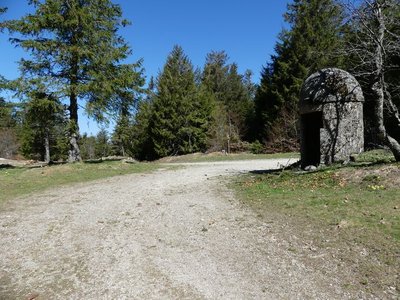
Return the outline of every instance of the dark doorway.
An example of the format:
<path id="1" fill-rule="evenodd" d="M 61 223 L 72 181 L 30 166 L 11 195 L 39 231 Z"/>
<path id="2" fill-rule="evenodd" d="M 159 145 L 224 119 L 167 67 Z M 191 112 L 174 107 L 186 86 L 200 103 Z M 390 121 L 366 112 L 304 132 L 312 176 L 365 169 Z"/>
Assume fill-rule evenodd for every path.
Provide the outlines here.
<path id="1" fill-rule="evenodd" d="M 322 116 L 322 112 L 318 111 L 301 115 L 302 133 L 302 145 L 301 154 L 302 160 L 301 164 L 303 168 L 310 165 L 317 166 L 320 164 L 320 155 L 321 157 L 320 148 L 320 128 L 323 128 Z"/>

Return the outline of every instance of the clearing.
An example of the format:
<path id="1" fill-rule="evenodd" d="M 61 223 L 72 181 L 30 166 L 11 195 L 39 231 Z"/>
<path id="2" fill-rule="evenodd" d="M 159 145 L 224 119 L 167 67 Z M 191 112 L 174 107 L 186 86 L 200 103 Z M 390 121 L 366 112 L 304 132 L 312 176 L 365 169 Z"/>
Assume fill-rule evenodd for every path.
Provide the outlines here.
<path id="1" fill-rule="evenodd" d="M 333 257 L 326 257 L 305 243 L 301 253 L 292 249 L 292 242 L 298 229 L 291 227 L 290 220 L 283 218 L 272 219 L 260 218 L 255 210 L 235 198 L 235 194 L 226 186 L 230 176 L 251 171 L 277 168 L 288 163 L 290 159 L 258 160 L 190 163 L 180 164 L 178 168 L 159 169 L 153 173 L 124 175 L 50 190 L 4 203 L 0 214 L 0 299 L 226 299 L 329 299 L 376 298 L 365 289 L 345 288 L 354 272 L 352 268 L 340 263 Z M 395 293 L 385 295 L 395 299 Z M 301 259 L 306 252 L 308 259 Z"/>

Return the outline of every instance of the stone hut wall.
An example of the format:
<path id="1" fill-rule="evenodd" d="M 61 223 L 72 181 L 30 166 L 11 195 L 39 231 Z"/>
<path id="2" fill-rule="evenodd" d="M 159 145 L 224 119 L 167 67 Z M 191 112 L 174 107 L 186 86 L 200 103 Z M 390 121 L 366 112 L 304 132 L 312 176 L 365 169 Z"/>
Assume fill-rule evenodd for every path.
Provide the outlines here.
<path id="1" fill-rule="evenodd" d="M 363 106 L 363 103 L 359 102 L 346 102 L 344 103 L 328 103 L 324 105 L 322 109 L 323 123 L 323 128 L 320 129 L 320 135 L 321 163 L 328 164 L 340 161 L 347 161 L 352 154 L 362 153 L 364 146 Z"/>
<path id="2" fill-rule="evenodd" d="M 363 107 L 364 99 L 360 85 L 353 76 L 343 70 L 332 68 L 318 71 L 309 77 L 305 82 L 302 89 L 299 106 L 301 117 L 301 146 L 302 166 L 304 167 L 309 163 L 313 164 L 317 162 L 327 164 L 349 160 L 351 155 L 363 152 L 364 142 Z M 310 147 L 310 143 L 315 142 L 316 147 Z M 307 118 L 312 118 L 311 122 L 307 122 Z M 319 152 L 317 148 L 319 144 Z"/>

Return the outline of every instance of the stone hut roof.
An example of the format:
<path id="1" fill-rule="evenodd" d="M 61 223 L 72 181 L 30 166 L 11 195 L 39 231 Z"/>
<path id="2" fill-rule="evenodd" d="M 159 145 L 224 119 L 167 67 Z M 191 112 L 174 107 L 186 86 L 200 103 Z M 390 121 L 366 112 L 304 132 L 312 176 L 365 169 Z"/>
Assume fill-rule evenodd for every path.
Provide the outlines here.
<path id="1" fill-rule="evenodd" d="M 335 68 L 325 68 L 313 74 L 307 78 L 302 87 L 300 95 L 300 106 L 305 105 L 317 105 L 326 103 L 343 102 L 364 102 L 363 94 L 360 86 L 356 79 L 349 73 L 343 70 Z"/>

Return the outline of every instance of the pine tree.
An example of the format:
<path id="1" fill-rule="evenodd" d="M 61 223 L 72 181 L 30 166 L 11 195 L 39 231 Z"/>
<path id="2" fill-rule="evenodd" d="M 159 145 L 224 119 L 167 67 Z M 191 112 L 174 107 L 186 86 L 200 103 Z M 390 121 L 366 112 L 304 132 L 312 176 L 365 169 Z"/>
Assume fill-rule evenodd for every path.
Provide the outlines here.
<path id="1" fill-rule="evenodd" d="M 247 137 L 250 117 L 253 111 L 253 105 L 251 81 L 251 75 L 248 71 L 245 75 L 238 74 L 238 66 L 234 63 L 228 65 L 228 55 L 223 51 L 213 51 L 207 54 L 202 77 L 202 84 L 212 97 L 215 102 L 214 121 L 211 138 L 211 145 L 214 150 L 219 150 L 226 149 L 229 151 L 228 143 L 233 142 L 237 142 Z"/>
<path id="2" fill-rule="evenodd" d="M 0 157 L 7 158 L 11 158 L 17 154 L 19 147 L 19 141 L 18 137 L 20 129 L 20 109 L 17 109 L 19 105 L 14 103 L 6 102 L 4 98 L 0 96 Z"/>
<path id="3" fill-rule="evenodd" d="M 228 89 L 227 79 L 229 71 L 228 59 L 228 55 L 223 51 L 212 51 L 206 55 L 206 60 L 205 65 L 203 70 L 202 83 L 214 96 L 217 101 L 225 104 L 227 101 L 225 95 Z"/>
<path id="4" fill-rule="evenodd" d="M 342 21 L 342 11 L 339 5 L 333 0 L 294 0 L 292 4 L 288 4 L 288 11 L 284 16 L 286 22 L 290 25 L 290 29 L 283 30 L 279 36 L 279 41 L 275 47 L 276 54 L 271 56 L 271 60 L 264 68 L 261 74 L 261 82 L 257 91 L 255 100 L 256 112 L 256 129 L 259 133 L 259 139 L 273 143 L 280 143 L 282 147 L 287 147 L 281 143 L 291 140 L 296 145 L 297 136 L 298 100 L 301 87 L 307 76 L 319 69 L 326 67 L 340 67 L 342 62 L 340 56 L 335 55 L 335 51 L 341 43 L 340 32 Z M 291 142 L 288 147 L 294 147 Z"/>
<path id="5" fill-rule="evenodd" d="M 0 92 L 6 85 L 6 81 L 4 77 L 0 74 Z M 0 7 L 0 16 L 6 12 L 7 10 L 7 8 L 5 7 Z M 2 33 L 4 28 L 3 29 L 3 25 L 2 27 L 0 22 L 0 33 Z M 1 97 L 0 99 L 1 101 Z"/>
<path id="6" fill-rule="evenodd" d="M 175 46 L 169 56 L 163 70 L 159 76 L 157 82 L 157 89 L 152 104 L 152 111 L 149 124 L 151 140 L 154 147 L 154 151 L 155 157 L 162 157 L 172 155 L 190 153 L 201 150 L 205 143 L 204 138 L 209 117 L 207 113 L 203 113 L 204 106 L 207 102 L 198 97 L 197 88 L 195 84 L 195 76 L 192 64 L 180 46 Z"/>
<path id="7" fill-rule="evenodd" d="M 227 90 L 225 96 L 225 105 L 228 117 L 228 123 L 230 127 L 230 134 L 237 142 L 247 137 L 249 127 L 249 119 L 253 111 L 253 100 L 251 97 L 251 89 L 249 81 L 251 82 L 251 78 L 247 78 L 245 83 L 245 76 L 238 74 L 238 65 L 234 63 L 229 66 L 229 71 L 227 77 Z M 247 76 L 252 76 L 248 72 Z"/>
<path id="8" fill-rule="evenodd" d="M 66 142 L 65 140 L 67 123 L 63 111 L 63 107 L 57 99 L 43 92 L 36 91 L 30 93 L 30 98 L 25 107 L 25 112 L 23 120 L 23 126 L 21 132 L 21 150 L 25 157 L 43 160 L 46 162 L 50 162 L 51 158 L 55 159 L 63 156 L 59 151 L 65 149 Z"/>
<path id="9" fill-rule="evenodd" d="M 19 83 L 19 89 L 21 93 L 41 85 L 46 87 L 46 93 L 55 95 L 68 101 L 69 118 L 69 141 L 70 145 L 69 160 L 74 161 L 80 160 L 80 153 L 77 141 L 79 135 L 78 120 L 78 101 L 86 102 L 85 109 L 89 115 L 100 121 L 104 119 L 104 112 L 108 109 L 113 107 L 113 101 L 119 97 L 121 90 L 135 88 L 132 80 L 124 80 L 136 76 L 136 64 L 123 65 L 119 62 L 126 59 L 131 50 L 122 37 L 117 34 L 119 28 L 128 24 L 126 20 L 122 19 L 122 12 L 120 6 L 113 3 L 109 0 L 72 0 L 68 1 L 58 0 L 29 1 L 37 11 L 18 20 L 6 21 L 1 24 L 1 28 L 7 28 L 12 34 L 16 33 L 24 38 L 10 38 L 13 43 L 30 52 L 30 58 L 21 60 L 20 64 L 22 73 Z"/>
<path id="10" fill-rule="evenodd" d="M 103 128 L 97 133 L 94 148 L 95 157 L 98 158 L 110 156 L 112 148 L 107 131 Z"/>
<path id="11" fill-rule="evenodd" d="M 79 140 L 79 144 L 81 152 L 82 159 L 85 160 L 91 160 L 96 159 L 95 150 L 96 141 L 96 137 L 94 136 L 88 136 L 85 132 L 80 138 Z"/>
<path id="12" fill-rule="evenodd" d="M 139 104 L 137 113 L 132 127 L 131 128 L 131 146 L 127 149 L 132 156 L 140 160 L 147 160 L 147 161 L 155 159 L 157 156 L 154 149 L 154 146 L 151 134 L 150 121 L 152 117 L 153 112 L 152 111 L 153 108 L 151 99 L 147 99 Z"/>

